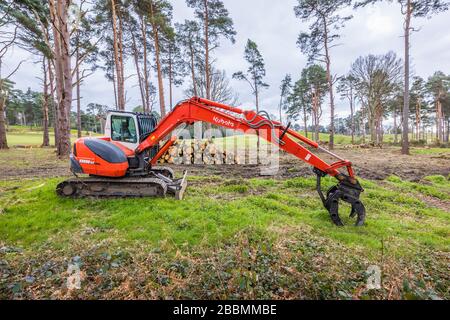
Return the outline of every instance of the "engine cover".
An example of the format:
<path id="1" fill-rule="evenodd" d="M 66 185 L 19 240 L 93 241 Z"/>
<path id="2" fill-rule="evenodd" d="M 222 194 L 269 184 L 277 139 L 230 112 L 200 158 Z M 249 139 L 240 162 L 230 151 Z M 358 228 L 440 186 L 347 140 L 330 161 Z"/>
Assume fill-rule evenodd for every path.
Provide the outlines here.
<path id="1" fill-rule="evenodd" d="M 118 147 L 112 143 L 101 139 L 82 138 L 75 141 L 71 164 L 73 172 L 80 172 L 80 167 L 83 173 L 96 176 L 107 177 L 124 177 L 127 173 L 129 166 L 126 154 Z"/>

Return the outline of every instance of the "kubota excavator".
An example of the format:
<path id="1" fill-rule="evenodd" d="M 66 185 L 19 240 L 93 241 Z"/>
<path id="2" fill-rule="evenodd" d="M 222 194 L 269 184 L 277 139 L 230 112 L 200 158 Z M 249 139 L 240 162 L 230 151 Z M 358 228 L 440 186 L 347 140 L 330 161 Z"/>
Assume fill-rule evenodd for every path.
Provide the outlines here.
<path id="1" fill-rule="evenodd" d="M 359 197 L 363 189 L 358 181 L 352 168 L 352 163 L 338 156 L 290 128 L 290 124 L 286 126 L 271 120 L 267 112 L 244 111 L 240 109 L 201 98 L 195 97 L 181 102 L 164 118 L 158 124 L 153 116 L 142 114 L 114 112 L 108 115 L 105 130 L 107 138 L 81 138 L 75 142 L 70 160 L 71 168 L 75 178 L 60 183 L 57 187 L 58 195 L 66 197 L 164 197 L 169 193 L 181 201 L 187 186 L 186 171 L 181 179 L 174 179 L 174 174 L 171 168 L 154 166 L 158 160 L 173 144 L 175 139 L 171 138 L 160 149 L 158 144 L 166 138 L 181 124 L 192 124 L 200 121 L 238 131 L 255 133 L 312 166 L 317 178 L 317 190 L 325 207 L 329 212 L 333 223 L 339 226 L 344 225 L 338 213 L 340 199 L 352 206 L 350 218 L 357 217 L 356 226 L 362 226 L 365 221 L 365 208 Z M 329 165 L 303 146 L 300 142 L 330 155 L 339 160 Z M 321 179 L 328 175 L 338 179 L 338 184 L 324 195 L 321 188 Z M 87 178 L 78 177 L 78 174 L 88 174 Z M 339 172 L 340 168 L 347 168 L 345 173 Z"/>

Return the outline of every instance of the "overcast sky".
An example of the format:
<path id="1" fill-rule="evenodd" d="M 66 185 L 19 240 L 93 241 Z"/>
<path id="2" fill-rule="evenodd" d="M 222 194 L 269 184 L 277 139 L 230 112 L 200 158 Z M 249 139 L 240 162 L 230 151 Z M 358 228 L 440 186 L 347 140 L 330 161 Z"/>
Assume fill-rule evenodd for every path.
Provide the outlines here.
<path id="1" fill-rule="evenodd" d="M 278 107 L 280 82 L 288 72 L 296 81 L 306 64 L 306 58 L 295 44 L 299 33 L 307 30 L 308 26 L 300 22 L 295 16 L 293 10 L 298 0 L 224 0 L 225 6 L 229 11 L 237 32 L 236 42 L 233 46 L 228 40 L 222 40 L 222 46 L 213 53 L 217 69 L 224 69 L 229 77 L 236 71 L 248 69 L 243 57 L 244 48 L 248 38 L 256 42 L 265 61 L 267 73 L 266 83 L 270 84 L 270 88 L 262 92 L 261 108 L 275 114 Z M 382 54 L 392 50 L 403 57 L 402 18 L 399 5 L 384 3 L 357 10 L 347 10 L 355 16 L 342 31 L 341 46 L 332 50 L 332 70 L 334 74 L 341 75 L 347 73 L 352 62 L 360 55 Z M 450 74 L 450 12 L 446 12 L 430 19 L 419 19 L 414 21 L 415 28 L 420 27 L 420 32 L 413 35 L 411 52 L 413 69 L 416 74 L 426 78 L 439 69 Z M 13 68 L 20 60 L 27 59 L 13 79 L 17 87 L 24 90 L 30 87 L 34 90 L 41 90 L 40 80 L 36 77 L 41 76 L 40 65 L 33 62 L 33 56 L 16 47 L 9 55 L 4 64 L 4 74 L 9 68 Z M 114 106 L 113 85 L 105 79 L 103 72 L 99 71 L 84 82 L 82 89 L 83 106 L 92 102 Z M 238 93 L 243 106 L 248 109 L 253 109 L 254 101 L 248 83 L 231 80 L 232 87 Z M 135 76 L 127 82 L 127 110 L 141 104 Z M 193 10 L 187 7 L 184 0 L 173 0 L 175 22 L 193 18 Z M 345 117 L 349 112 L 347 104 L 338 98 L 337 114 Z M 175 89 L 175 101 L 183 99 L 185 87 Z M 128 63 L 126 75 L 135 74 L 133 63 Z M 329 117 L 328 108 L 324 106 L 323 121 L 327 122 Z"/>

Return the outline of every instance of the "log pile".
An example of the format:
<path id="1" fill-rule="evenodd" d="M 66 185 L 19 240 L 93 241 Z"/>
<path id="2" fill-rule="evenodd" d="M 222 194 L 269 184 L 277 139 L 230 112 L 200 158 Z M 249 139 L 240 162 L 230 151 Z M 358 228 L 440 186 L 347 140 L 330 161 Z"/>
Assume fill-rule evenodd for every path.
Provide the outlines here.
<path id="1" fill-rule="evenodd" d="M 187 165 L 191 164 L 204 165 L 202 164 L 211 165 L 220 165 L 227 164 L 231 165 L 236 164 L 242 164 L 243 160 L 237 155 L 232 152 L 225 150 L 223 147 L 216 144 L 212 141 L 205 141 L 199 140 L 189 141 L 177 140 L 159 160 L 159 164 L 171 164 L 180 165 L 182 164 Z"/>
<path id="2" fill-rule="evenodd" d="M 343 149 L 349 150 L 356 149 L 383 149 L 383 144 L 377 144 L 373 142 L 371 142 L 367 144 L 351 145 L 347 145 L 343 146 Z"/>

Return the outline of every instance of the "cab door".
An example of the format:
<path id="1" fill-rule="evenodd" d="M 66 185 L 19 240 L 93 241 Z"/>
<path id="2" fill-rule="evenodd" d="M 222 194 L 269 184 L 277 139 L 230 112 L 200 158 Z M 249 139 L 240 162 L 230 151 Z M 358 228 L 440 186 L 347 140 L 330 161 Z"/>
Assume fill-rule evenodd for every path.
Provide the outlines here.
<path id="1" fill-rule="evenodd" d="M 135 116 L 131 115 L 123 114 L 112 114 L 110 117 L 110 122 L 111 132 L 110 137 L 112 141 L 115 141 L 120 143 L 131 150 L 135 150 L 139 144 L 139 134 Z"/>

